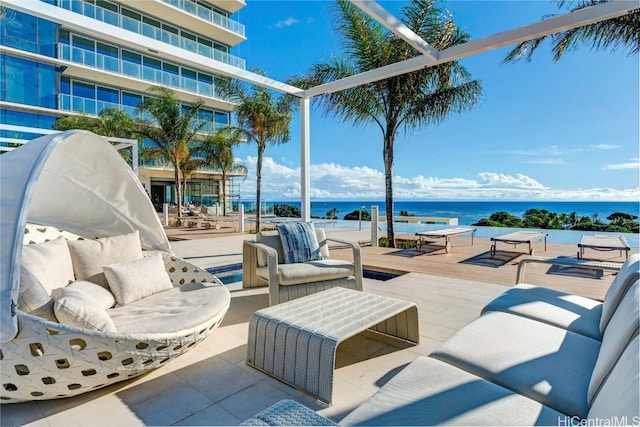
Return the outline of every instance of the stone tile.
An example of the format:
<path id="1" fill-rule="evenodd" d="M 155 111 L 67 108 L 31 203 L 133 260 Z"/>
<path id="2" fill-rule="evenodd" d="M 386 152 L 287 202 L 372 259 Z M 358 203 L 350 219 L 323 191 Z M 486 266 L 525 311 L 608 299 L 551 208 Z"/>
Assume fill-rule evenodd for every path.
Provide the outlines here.
<path id="1" fill-rule="evenodd" d="M 200 392 L 194 388 L 187 384 L 183 383 L 169 389 L 163 389 L 160 385 L 156 389 L 156 395 L 139 403 L 129 404 L 130 410 L 146 425 L 168 425 L 176 423 L 212 405 L 214 403 Z"/>
<path id="2" fill-rule="evenodd" d="M 213 425 L 218 426 L 232 426 L 240 424 L 243 421 L 235 417 L 230 413 L 218 405 L 216 404 L 208 407 L 174 424 L 178 426 L 209 426 Z"/>
<path id="3" fill-rule="evenodd" d="M 31 423 L 39 423 L 44 422 L 45 415 L 38 406 L 37 402 L 22 402 L 24 403 L 4 404 L 0 407 L 0 425 L 9 427 L 10 426 L 19 426 Z"/>
<path id="4" fill-rule="evenodd" d="M 175 373 L 188 384 L 210 399 L 212 403 L 216 403 L 240 391 L 260 382 L 259 378 L 238 367 L 232 363 L 221 358 L 211 358 L 191 366 Z"/>
<path id="5" fill-rule="evenodd" d="M 166 374 L 155 377 L 145 378 L 145 381 L 136 382 L 125 388 L 115 393 L 122 401 L 129 405 L 135 405 L 143 402 L 149 399 L 152 399 L 158 395 L 160 391 L 165 391 L 178 390 L 186 386 L 184 380 L 172 373 L 164 373 Z"/>
<path id="6" fill-rule="evenodd" d="M 290 395 L 269 384 L 268 381 L 262 381 L 255 385 L 231 396 L 220 402 L 219 405 L 237 418 L 244 421 L 273 404 L 283 399 L 290 398 Z"/>
<path id="7" fill-rule="evenodd" d="M 103 426 L 107 427 L 116 425 L 131 426 L 144 426 L 146 423 L 142 420 L 124 403 L 114 395 L 106 395 L 69 410 L 59 412 L 48 417 L 47 420 L 52 427 L 71 427 L 76 426 L 81 427 L 85 427 L 89 425 L 98 427 Z"/>

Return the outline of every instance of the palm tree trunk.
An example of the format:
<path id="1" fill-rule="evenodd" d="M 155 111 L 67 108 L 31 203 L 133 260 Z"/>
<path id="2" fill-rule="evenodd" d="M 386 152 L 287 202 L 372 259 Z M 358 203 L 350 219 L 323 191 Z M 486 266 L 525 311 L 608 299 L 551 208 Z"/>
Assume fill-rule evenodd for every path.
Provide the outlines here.
<path id="1" fill-rule="evenodd" d="M 261 184 L 262 178 L 261 173 L 264 148 L 264 144 L 258 144 L 258 152 L 256 168 L 257 183 L 256 190 L 256 202 L 257 206 L 256 217 L 256 230 L 260 232 L 261 220 L 260 222 L 261 214 Z"/>
<path id="2" fill-rule="evenodd" d="M 384 152 L 383 152 L 385 171 L 385 196 L 386 208 L 387 230 L 388 244 L 390 248 L 395 248 L 394 228 L 393 217 L 394 210 L 393 199 L 393 184 L 392 180 L 393 176 L 393 163 L 394 155 L 393 151 L 395 135 L 394 131 L 387 131 L 384 138 Z M 387 129 L 393 129 L 390 125 Z"/>
<path id="3" fill-rule="evenodd" d="M 227 217 L 226 216 L 226 184 L 227 180 L 226 179 L 226 174 L 223 170 L 222 175 L 222 198 L 223 216 Z"/>
<path id="4" fill-rule="evenodd" d="M 175 180 L 176 192 L 176 196 L 178 208 L 178 216 L 182 216 L 182 209 L 181 211 L 182 206 L 181 193 L 182 195 L 181 186 L 182 182 L 181 181 L 181 170 L 179 161 L 177 161 L 173 164 L 175 165 L 174 170 L 175 175 L 174 176 Z"/>

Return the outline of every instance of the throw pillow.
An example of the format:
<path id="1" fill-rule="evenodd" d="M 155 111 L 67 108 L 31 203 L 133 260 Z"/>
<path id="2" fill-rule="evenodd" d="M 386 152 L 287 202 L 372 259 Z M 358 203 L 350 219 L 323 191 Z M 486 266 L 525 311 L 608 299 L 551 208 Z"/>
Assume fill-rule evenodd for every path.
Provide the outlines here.
<path id="1" fill-rule="evenodd" d="M 311 223 L 291 223 L 277 224 L 277 230 L 281 240 L 283 249 L 284 263 L 297 263 L 323 259 L 320 249 L 314 225 Z"/>
<path id="2" fill-rule="evenodd" d="M 57 322 L 54 312 L 52 300 L 47 292 L 40 282 L 33 274 L 23 267 L 21 267 L 20 274 L 20 286 L 18 298 L 18 309 L 25 313 L 51 321 Z"/>
<path id="3" fill-rule="evenodd" d="M 90 281 L 106 288 L 108 284 L 103 272 L 102 266 L 106 265 L 136 260 L 143 257 L 139 235 L 137 230 L 132 233 L 121 235 L 90 240 L 79 240 L 67 242 L 71 256 L 76 279 Z"/>
<path id="4" fill-rule="evenodd" d="M 63 288 L 75 279 L 71 255 L 65 239 L 62 237 L 43 243 L 24 245 L 22 249 L 21 266 L 32 274 L 39 282 L 43 286 L 48 296 L 55 288 Z"/>
<path id="5" fill-rule="evenodd" d="M 87 329 L 109 332 L 116 332 L 116 328 L 105 309 L 101 308 L 95 300 L 79 289 L 71 287 L 61 289 L 56 289 L 52 295 L 55 315 L 60 323 Z"/>
<path id="6" fill-rule="evenodd" d="M 161 253 L 153 253 L 148 257 L 128 262 L 104 266 L 104 272 L 116 301 L 119 306 L 126 305 L 143 298 L 173 288 L 169 275 L 166 271 Z"/>
<path id="7" fill-rule="evenodd" d="M 108 290 L 101 286 L 91 282 L 82 280 L 77 280 L 68 285 L 68 288 L 76 289 L 95 300 L 95 301 L 100 308 L 107 309 L 112 308 L 116 303 L 114 295 Z"/>

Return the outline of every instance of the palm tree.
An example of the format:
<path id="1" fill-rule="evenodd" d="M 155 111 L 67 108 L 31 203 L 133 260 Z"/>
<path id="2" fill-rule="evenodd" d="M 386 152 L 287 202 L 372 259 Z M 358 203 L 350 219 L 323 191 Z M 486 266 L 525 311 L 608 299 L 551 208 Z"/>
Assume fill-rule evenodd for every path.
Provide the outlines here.
<path id="1" fill-rule="evenodd" d="M 448 115 L 469 109 L 476 105 L 480 98 L 481 89 L 479 81 L 471 80 L 467 70 L 458 61 L 454 61 L 319 97 L 319 101 L 327 113 L 359 125 L 374 123 L 380 128 L 383 136 L 383 155 L 385 170 L 385 189 L 388 238 L 392 247 L 394 242 L 393 213 L 393 171 L 395 138 L 399 129 L 410 130 L 443 121 Z M 290 79 L 293 85 L 308 87 L 339 79 L 405 60 L 420 55 L 413 48 L 384 29 L 382 25 L 365 14 L 347 0 L 338 0 L 335 10 L 336 33 L 342 36 L 345 53 L 343 58 L 335 58 L 327 62 L 315 64 L 306 77 Z M 435 5 L 435 0 L 412 0 L 409 6 L 402 9 L 403 23 L 435 48 L 440 50 L 468 41 L 470 36 L 455 25 L 449 15 Z"/>
<path id="2" fill-rule="evenodd" d="M 234 137 L 232 133 L 223 130 L 219 130 L 205 139 L 203 144 L 204 152 L 204 163 L 214 168 L 219 170 L 222 176 L 222 198 L 223 216 L 226 216 L 227 198 L 226 185 L 229 175 L 233 173 L 247 174 L 247 167 L 243 164 L 235 162 L 233 151 L 233 147 L 242 141 Z"/>
<path id="3" fill-rule="evenodd" d="M 628 56 L 637 55 L 640 51 L 640 9 L 635 9 L 634 11 L 619 17 L 567 30 L 551 35 L 552 48 L 555 63 L 566 53 L 584 44 L 590 45 L 595 50 L 620 49 L 628 51 Z M 548 36 L 538 38 L 519 43 L 505 58 L 502 62 L 514 62 L 524 58 L 530 60 L 534 52 Z M 574 5 L 569 11 L 571 12 L 612 0 L 554 0 L 560 9 L 566 5 Z"/>
<path id="4" fill-rule="evenodd" d="M 149 89 L 159 97 L 146 97 L 137 107 L 141 117 L 147 117 L 140 122 L 140 133 L 143 137 L 152 141 L 156 145 L 149 150 L 152 155 L 162 157 L 173 165 L 178 208 L 180 215 L 182 204 L 182 187 L 183 175 L 182 168 L 191 158 L 191 149 L 190 144 L 195 141 L 198 133 L 206 124 L 197 121 L 198 113 L 203 104 L 201 99 L 188 106 L 183 106 L 176 96 L 175 92 L 168 88 L 155 86 Z"/>
<path id="5" fill-rule="evenodd" d="M 236 110 L 238 129 L 248 141 L 256 143 L 258 150 L 256 168 L 256 204 L 257 208 L 256 217 L 256 229 L 260 231 L 262 168 L 263 156 L 268 142 L 275 144 L 288 142 L 290 138 L 290 132 L 289 128 L 292 120 L 293 101 L 292 97 L 282 95 L 278 97 L 266 88 L 255 86 L 248 87 L 245 83 L 235 80 L 227 81 L 219 86 L 221 92 L 239 105 Z M 253 72 L 264 75 L 262 70 L 254 69 Z"/>
<path id="6" fill-rule="evenodd" d="M 125 138 L 140 140 L 140 135 L 138 131 L 138 125 L 135 120 L 125 113 L 125 112 L 112 107 L 108 107 L 100 111 L 97 117 L 91 117 L 83 114 L 78 116 L 64 116 L 57 119 L 53 125 L 53 129 L 61 131 L 76 129 L 88 130 L 99 135 L 108 137 Z M 119 151 L 124 159 L 130 162 L 132 159 L 130 152 Z M 144 157 L 146 151 L 143 145 L 140 141 L 138 145 L 140 157 Z"/>

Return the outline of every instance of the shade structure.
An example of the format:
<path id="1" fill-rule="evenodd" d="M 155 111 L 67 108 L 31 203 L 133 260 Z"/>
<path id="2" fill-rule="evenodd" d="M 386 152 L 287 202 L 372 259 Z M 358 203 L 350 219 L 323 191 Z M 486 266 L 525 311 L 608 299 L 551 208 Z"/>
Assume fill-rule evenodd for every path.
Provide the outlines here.
<path id="1" fill-rule="evenodd" d="M 146 192 L 137 177 L 111 144 L 98 135 L 86 131 L 71 130 L 38 138 L 0 156 L 0 342 L 10 341 L 17 333 L 16 309 L 20 278 L 20 263 L 25 227 L 28 222 L 56 227 L 87 238 L 114 236 L 138 230 L 143 248 L 172 252 L 160 220 Z"/>

